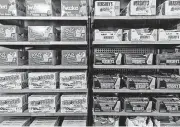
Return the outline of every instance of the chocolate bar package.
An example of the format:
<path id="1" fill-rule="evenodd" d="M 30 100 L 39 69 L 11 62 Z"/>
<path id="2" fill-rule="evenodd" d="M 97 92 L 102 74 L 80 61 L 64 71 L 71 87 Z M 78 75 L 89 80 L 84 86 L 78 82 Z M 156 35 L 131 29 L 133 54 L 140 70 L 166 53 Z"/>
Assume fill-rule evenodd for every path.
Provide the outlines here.
<path id="1" fill-rule="evenodd" d="M 97 112 L 120 112 L 121 108 L 121 103 L 118 97 L 113 96 L 113 97 L 104 96 L 100 96 L 96 95 L 98 96 L 94 96 L 94 105 L 93 103 L 94 107 L 94 111 Z"/>
<path id="2" fill-rule="evenodd" d="M 42 113 L 40 112 L 47 113 L 56 113 L 58 111 L 59 107 L 59 95 L 32 95 L 28 97 L 28 109 L 30 113 Z"/>
<path id="3" fill-rule="evenodd" d="M 151 76 L 141 75 L 139 76 L 127 76 L 123 77 L 123 81 L 124 80 L 126 84 L 128 89 L 134 90 L 141 89 L 147 89 L 145 90 L 150 89 L 155 89 L 156 82 L 156 78 Z"/>
<path id="4" fill-rule="evenodd" d="M 157 29 L 141 28 L 143 29 L 136 29 L 124 30 L 123 35 L 123 40 L 126 41 L 157 41 L 158 36 L 158 32 Z"/>
<path id="5" fill-rule="evenodd" d="M 25 6 L 23 5 L 23 1 L 21 0 L 1 0 L 0 3 L 0 16 L 25 16 Z"/>
<path id="6" fill-rule="evenodd" d="M 86 26 L 61 26 L 61 41 L 86 41 Z"/>
<path id="7" fill-rule="evenodd" d="M 61 113 L 87 113 L 87 95 L 83 94 L 65 94 L 61 96 L 61 100 L 60 107 Z"/>
<path id="8" fill-rule="evenodd" d="M 63 65 L 87 65 L 87 61 L 86 50 L 62 50 L 62 54 L 61 63 Z"/>
<path id="9" fill-rule="evenodd" d="M 85 71 L 81 71 L 83 72 L 60 72 L 59 79 L 60 79 L 59 81 L 60 85 L 60 89 L 87 89 L 87 72 Z"/>
<path id="10" fill-rule="evenodd" d="M 95 14 L 93 15 L 98 16 L 119 16 L 120 14 L 120 1 L 95 1 Z"/>
<path id="11" fill-rule="evenodd" d="M 153 105 L 152 100 L 151 102 L 148 98 L 144 97 L 128 97 L 130 98 L 125 98 L 123 99 L 124 103 L 124 108 L 125 112 L 139 112 L 137 113 L 146 112 L 152 112 L 152 107 Z"/>
<path id="12" fill-rule="evenodd" d="M 151 118 L 147 117 L 139 116 L 135 117 L 130 117 L 126 118 L 126 123 L 125 121 L 126 127 L 133 127 L 138 126 L 141 127 L 139 126 L 144 127 L 153 127 L 153 120 L 152 122 Z M 159 125 L 158 127 L 160 127 Z"/>
<path id="13" fill-rule="evenodd" d="M 124 64 L 127 65 L 152 65 L 153 63 L 153 53 L 148 54 L 143 55 L 135 54 L 125 54 L 124 57 Z"/>
<path id="14" fill-rule="evenodd" d="M 22 89 L 27 87 L 28 86 L 27 79 L 28 79 L 27 74 L 26 72 L 12 72 L 2 73 L 1 71 L 0 76 L 0 89 Z"/>
<path id="15" fill-rule="evenodd" d="M 81 126 L 79 127 L 83 126 L 81 127 L 86 127 L 86 119 L 88 118 L 84 117 L 65 117 L 62 123 L 61 127 L 70 127 L 77 126 L 75 127 Z"/>
<path id="16" fill-rule="evenodd" d="M 61 0 L 61 16 L 73 16 L 71 17 L 76 16 L 87 16 L 87 5 L 86 0 Z"/>
<path id="17" fill-rule="evenodd" d="M 29 65 L 56 65 L 58 61 L 58 56 L 57 51 L 53 50 L 30 50 L 28 51 L 29 55 Z"/>
<path id="18" fill-rule="evenodd" d="M 94 89 L 120 89 L 121 79 L 119 75 L 94 75 L 93 79 L 94 83 Z"/>
<path id="19" fill-rule="evenodd" d="M 27 56 L 28 58 L 28 53 L 25 51 L 16 50 L 10 49 L 6 49 L 8 50 L 1 50 L 0 53 L 0 66 L 8 65 L 11 66 L 17 66 L 24 65 L 28 63 Z"/>
<path id="20" fill-rule="evenodd" d="M 56 89 L 58 86 L 58 81 L 59 83 L 58 78 L 59 80 L 58 76 L 58 72 L 30 72 L 32 73 L 28 73 L 28 81 L 29 89 Z"/>
<path id="21" fill-rule="evenodd" d="M 28 26 L 28 41 L 34 42 L 43 41 L 43 42 L 46 41 L 59 41 L 60 39 L 60 35 L 59 37 L 60 32 L 53 26 Z"/>
<path id="22" fill-rule="evenodd" d="M 14 94 L 11 94 L 7 95 L 1 95 L 0 98 L 0 112 L 3 113 L 23 113 L 26 109 L 27 111 L 27 103 L 28 103 L 27 99 L 27 95 L 26 94 L 22 95 L 24 94 L 16 94 L 12 95 Z"/>
<path id="23" fill-rule="evenodd" d="M 104 31 L 97 29 L 95 29 L 94 36 L 94 40 L 97 41 L 108 41 L 106 42 L 111 41 L 118 41 L 118 42 L 122 41 L 123 34 L 122 33 L 122 29 L 118 29 L 117 31 Z"/>
<path id="24" fill-rule="evenodd" d="M 29 127 L 54 127 L 58 126 L 59 121 L 60 119 L 56 117 L 38 117 L 34 119 L 32 123 L 31 123 Z"/>
<path id="25" fill-rule="evenodd" d="M 121 65 L 122 63 L 122 54 L 118 52 L 112 52 L 106 53 L 102 52 L 104 53 L 95 53 L 94 62 L 96 65 Z"/>
<path id="26" fill-rule="evenodd" d="M 159 37 L 158 35 L 158 41 L 179 41 L 180 39 L 180 31 L 178 30 L 169 30 L 159 29 L 158 32 Z"/>
<path id="27" fill-rule="evenodd" d="M 93 126 L 102 126 L 115 127 L 119 127 L 119 117 L 115 116 L 94 116 L 94 122 Z"/>

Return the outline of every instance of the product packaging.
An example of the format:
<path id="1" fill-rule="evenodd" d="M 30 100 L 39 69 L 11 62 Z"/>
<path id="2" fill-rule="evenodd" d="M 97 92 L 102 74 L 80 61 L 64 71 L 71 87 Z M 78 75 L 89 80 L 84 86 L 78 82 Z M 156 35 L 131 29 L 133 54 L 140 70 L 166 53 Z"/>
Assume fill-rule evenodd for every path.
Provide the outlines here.
<path id="1" fill-rule="evenodd" d="M 28 86 L 27 79 L 28 81 L 27 73 L 25 72 L 12 72 L 2 73 L 1 71 L 0 76 L 0 89 L 22 89 L 27 87 Z"/>
<path id="2" fill-rule="evenodd" d="M 56 50 L 30 50 L 28 51 L 29 55 L 29 59 L 28 57 L 29 63 L 29 65 L 56 65 L 58 62 L 58 55 Z"/>
<path id="3" fill-rule="evenodd" d="M 30 113 L 42 113 L 40 112 L 47 113 L 55 113 L 57 112 L 59 108 L 58 109 L 59 105 L 59 95 L 31 95 L 30 97 L 29 95 L 28 102 L 28 108 Z"/>
<path id="4" fill-rule="evenodd" d="M 35 118 L 35 120 L 31 123 L 29 127 L 57 127 L 59 123 L 60 119 L 56 117 L 37 117 L 39 118 Z"/>
<path id="5" fill-rule="evenodd" d="M 61 63 L 63 65 L 87 65 L 87 61 L 86 50 L 62 50 L 62 54 Z"/>
<path id="6" fill-rule="evenodd" d="M 158 32 L 158 41 L 180 41 L 180 31 L 178 30 L 169 30 L 159 29 Z"/>
<path id="7" fill-rule="evenodd" d="M 27 108 L 27 103 L 28 103 L 27 99 L 27 95 L 26 94 L 22 95 L 24 94 L 17 94 L 11 95 L 13 94 L 9 94 L 7 95 L 1 95 L 0 98 L 0 112 L 3 113 L 23 113 Z"/>
<path id="8" fill-rule="evenodd" d="M 152 65 L 153 63 L 153 53 L 148 54 L 143 55 L 135 54 L 125 54 L 124 57 L 124 64 L 127 65 Z"/>
<path id="9" fill-rule="evenodd" d="M 86 41 L 86 26 L 61 26 L 61 41 Z"/>
<path id="10" fill-rule="evenodd" d="M 71 17 L 76 16 L 87 16 L 87 5 L 86 0 L 61 0 L 61 16 L 73 16 Z"/>
<path id="11" fill-rule="evenodd" d="M 87 113 L 87 95 L 83 94 L 65 94 L 61 96 L 61 103 L 60 107 L 61 113 Z"/>
<path id="12" fill-rule="evenodd" d="M 119 127 L 119 117 L 115 116 L 94 116 L 94 126 L 99 126 L 114 127 Z"/>
<path id="13" fill-rule="evenodd" d="M 127 118 L 125 124 L 126 122 L 126 127 L 137 127 L 135 126 L 142 127 L 154 127 L 153 124 L 152 120 L 150 119 L 152 118 L 146 117 L 138 116 L 136 117 L 129 117 Z"/>
<path id="14" fill-rule="evenodd" d="M 58 81 L 59 83 L 58 78 L 59 80 L 58 76 L 58 72 L 30 72 L 32 73 L 28 73 L 28 81 L 29 89 L 56 89 L 58 86 Z"/>
<path id="15" fill-rule="evenodd" d="M 61 127 L 74 127 L 72 126 L 77 127 L 79 126 L 80 127 L 86 127 L 86 119 L 88 118 L 84 117 L 65 117 L 62 123 Z"/>
<path id="16" fill-rule="evenodd" d="M 94 89 L 120 89 L 121 79 L 119 75 L 118 74 L 116 75 L 107 75 L 101 74 L 103 75 L 94 75 L 93 82 L 94 80 Z"/>
<path id="17" fill-rule="evenodd" d="M 148 98 L 144 97 L 127 97 L 129 98 L 125 98 L 123 99 L 124 103 L 124 108 L 125 112 L 139 112 L 137 113 L 146 112 L 152 112 L 152 107 L 153 105 L 152 100 L 151 102 Z"/>
<path id="18" fill-rule="evenodd" d="M 60 89 L 87 89 L 87 72 L 85 71 L 81 71 L 83 72 L 60 72 L 59 79 L 60 79 L 59 81 L 60 85 Z"/>
<path id="19" fill-rule="evenodd" d="M 164 116 L 157 116 L 153 118 L 155 119 L 154 120 L 153 123 L 154 121 L 154 126 L 159 127 L 176 127 L 180 126 L 180 122 L 178 117 Z"/>

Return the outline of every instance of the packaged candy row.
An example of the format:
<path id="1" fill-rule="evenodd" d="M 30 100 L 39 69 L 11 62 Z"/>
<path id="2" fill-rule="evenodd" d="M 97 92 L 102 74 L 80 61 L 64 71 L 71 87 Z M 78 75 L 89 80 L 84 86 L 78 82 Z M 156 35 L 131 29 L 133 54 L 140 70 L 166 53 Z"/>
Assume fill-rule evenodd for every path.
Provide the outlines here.
<path id="1" fill-rule="evenodd" d="M 0 16 L 87 16 L 87 4 L 86 0 L 47 0 L 1 0 L 0 3 Z"/>
<path id="2" fill-rule="evenodd" d="M 24 94 L 19 95 L 15 94 L 7 94 L 5 95 L 1 95 L 0 98 L 0 112 L 3 113 L 22 113 L 27 110 L 28 110 L 29 113 L 54 113 L 58 112 L 63 113 L 87 113 L 87 95 L 83 94 L 63 94 L 62 96 L 58 95 L 32 95 L 28 96 L 27 94 L 23 95 Z"/>

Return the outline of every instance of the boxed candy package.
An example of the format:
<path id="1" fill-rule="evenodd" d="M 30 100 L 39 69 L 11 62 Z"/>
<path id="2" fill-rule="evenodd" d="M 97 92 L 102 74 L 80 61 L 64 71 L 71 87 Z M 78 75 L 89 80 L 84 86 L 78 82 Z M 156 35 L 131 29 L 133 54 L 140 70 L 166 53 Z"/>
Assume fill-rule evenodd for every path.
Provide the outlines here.
<path id="1" fill-rule="evenodd" d="M 24 94 L 17 94 L 11 95 L 13 94 L 9 94 L 7 95 L 1 95 L 0 98 L 0 112 L 3 113 L 20 113 L 24 112 L 27 108 L 28 100 L 27 101 L 27 96 L 26 94 L 22 95 Z"/>
<path id="2" fill-rule="evenodd" d="M 79 127 L 83 126 L 81 127 L 86 127 L 86 119 L 88 118 L 84 117 L 65 117 L 62 123 L 61 127 L 74 127 L 72 126 L 76 127 L 81 126 Z"/>
<path id="3" fill-rule="evenodd" d="M 27 61 L 28 53 L 26 51 L 22 51 L 14 49 L 8 49 L 4 50 L 0 50 L 0 64 L 1 66 L 6 65 L 14 66 L 18 66 L 27 64 L 28 60 Z"/>
<path id="4" fill-rule="evenodd" d="M 109 31 L 102 30 L 104 31 L 97 29 L 95 29 L 94 34 L 94 40 L 97 41 L 108 41 L 106 42 L 111 41 L 118 41 L 118 42 L 122 41 L 123 34 L 122 33 L 122 29 L 118 29 L 117 31 L 113 31 L 107 30 Z"/>
<path id="5" fill-rule="evenodd" d="M 107 75 L 101 74 L 103 75 L 94 75 L 93 79 L 94 85 L 94 89 L 120 89 L 121 79 L 119 75 L 118 74 L 116 75 Z"/>
<path id="6" fill-rule="evenodd" d="M 28 52 L 29 58 L 28 56 L 29 64 L 30 65 L 56 65 L 58 61 L 58 56 L 57 51 L 53 50 L 29 50 Z"/>
<path id="7" fill-rule="evenodd" d="M 28 81 L 29 89 L 56 89 L 58 86 L 58 72 L 30 72 L 32 73 L 28 73 Z"/>
<path id="8" fill-rule="evenodd" d="M 73 16 L 71 17 L 76 16 L 87 16 L 87 5 L 86 0 L 61 0 L 61 16 Z"/>
<path id="9" fill-rule="evenodd" d="M 159 37 L 158 35 L 158 41 L 179 41 L 180 39 L 180 31 L 178 30 L 169 30 L 159 29 L 158 32 Z"/>
<path id="10" fill-rule="evenodd" d="M 138 116 L 136 117 L 129 117 L 127 118 L 125 123 L 126 125 L 126 127 L 137 127 L 135 126 L 142 127 L 154 127 L 153 124 L 153 120 L 152 122 L 151 118 L 147 117 Z"/>
<path id="11" fill-rule="evenodd" d="M 30 113 L 37 113 L 41 112 L 46 113 L 56 113 L 58 109 L 59 103 L 59 95 L 32 95 L 28 97 L 28 108 Z"/>
<path id="12" fill-rule="evenodd" d="M 87 72 L 85 71 L 81 71 L 83 72 L 60 72 L 59 78 L 61 79 L 59 81 L 60 85 L 60 89 L 87 89 Z"/>
<path id="13" fill-rule="evenodd" d="M 152 65 L 153 63 L 153 53 L 148 54 L 142 55 L 144 54 L 140 55 L 142 54 L 125 54 L 124 57 L 124 64 L 127 65 Z"/>
<path id="14" fill-rule="evenodd" d="M 0 3 L 0 16 L 25 16 L 25 6 L 23 5 L 23 1 L 21 0 L 1 0 Z"/>
<path id="15" fill-rule="evenodd" d="M 5 73 L 1 72 L 0 75 L 0 89 L 22 89 L 27 87 L 28 86 L 27 83 L 28 85 L 27 80 L 28 80 L 27 73 L 25 72 L 9 72 Z"/>
<path id="16" fill-rule="evenodd" d="M 61 41 L 86 41 L 86 26 L 61 26 Z"/>
<path id="17" fill-rule="evenodd" d="M 35 40 L 35 42 L 40 41 L 59 41 L 60 39 L 60 34 L 59 36 L 60 32 L 53 26 L 28 26 L 28 41 L 34 42 Z"/>
<path id="18" fill-rule="evenodd" d="M 62 50 L 62 54 L 61 63 L 63 65 L 86 65 L 87 63 L 87 61 L 86 50 Z"/>
<path id="19" fill-rule="evenodd" d="M 96 126 L 100 126 L 115 127 L 119 127 L 119 117 L 113 116 L 94 116 L 94 124 L 92 125 Z"/>
<path id="20" fill-rule="evenodd" d="M 125 98 L 123 99 L 124 103 L 124 108 L 125 112 L 140 112 L 138 113 L 145 112 L 152 112 L 152 108 L 153 104 L 152 101 L 149 100 L 149 98 L 143 97 L 127 97 L 129 98 Z"/>
<path id="21" fill-rule="evenodd" d="M 61 113 L 87 113 L 87 95 L 83 94 L 65 94 L 61 96 L 61 100 L 60 107 Z"/>
<path id="22" fill-rule="evenodd" d="M 94 107 L 94 111 L 97 112 L 119 112 L 121 109 L 121 103 L 118 97 L 114 96 L 111 97 L 107 96 L 100 96 L 96 95 L 95 97 L 94 95 L 94 105 L 93 103 Z"/>
<path id="23" fill-rule="evenodd" d="M 35 120 L 31 123 L 29 127 L 57 127 L 59 123 L 59 118 L 55 117 L 37 117 L 39 118 L 35 118 Z"/>
<path id="24" fill-rule="evenodd" d="M 158 36 L 158 32 L 157 29 L 141 28 L 143 29 L 136 29 L 124 30 L 123 35 L 123 40 L 126 41 L 157 41 Z"/>
<path id="25" fill-rule="evenodd" d="M 98 16 L 119 16 L 120 14 L 120 1 L 95 1 L 95 14 L 93 15 Z"/>

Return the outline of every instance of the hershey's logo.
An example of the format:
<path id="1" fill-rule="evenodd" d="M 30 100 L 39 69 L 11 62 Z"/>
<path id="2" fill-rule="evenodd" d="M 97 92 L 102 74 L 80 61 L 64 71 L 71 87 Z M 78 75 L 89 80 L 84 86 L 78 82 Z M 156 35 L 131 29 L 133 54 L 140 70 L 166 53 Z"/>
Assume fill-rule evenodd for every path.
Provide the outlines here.
<path id="1" fill-rule="evenodd" d="M 113 2 L 98 2 L 98 6 L 113 6 Z"/>
<path id="2" fill-rule="evenodd" d="M 8 9 L 8 6 L 6 5 L 1 5 L 0 3 L 0 9 Z"/>
<path id="3" fill-rule="evenodd" d="M 180 6 L 180 1 L 169 1 L 169 6 Z"/>
<path id="4" fill-rule="evenodd" d="M 70 7 L 65 7 L 65 10 L 69 11 L 78 10 L 79 10 L 79 7 L 69 6 Z"/>
<path id="5" fill-rule="evenodd" d="M 149 1 L 134 1 L 133 5 L 138 6 L 148 6 L 149 5 Z"/>
<path id="6" fill-rule="evenodd" d="M 61 77 L 62 81 L 66 81 L 79 80 L 84 80 L 85 79 L 85 75 L 83 74 L 84 75 L 79 75 L 69 76 Z"/>
<path id="7" fill-rule="evenodd" d="M 29 78 L 33 81 L 46 80 L 54 79 L 54 75 L 52 74 L 50 75 L 45 75 Z"/>

